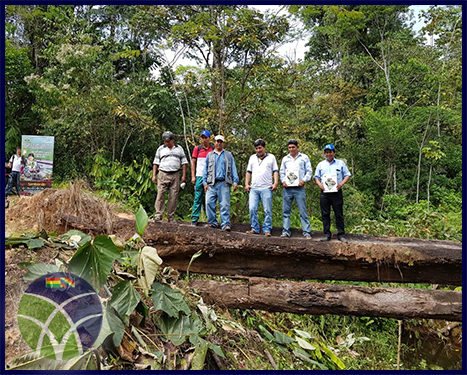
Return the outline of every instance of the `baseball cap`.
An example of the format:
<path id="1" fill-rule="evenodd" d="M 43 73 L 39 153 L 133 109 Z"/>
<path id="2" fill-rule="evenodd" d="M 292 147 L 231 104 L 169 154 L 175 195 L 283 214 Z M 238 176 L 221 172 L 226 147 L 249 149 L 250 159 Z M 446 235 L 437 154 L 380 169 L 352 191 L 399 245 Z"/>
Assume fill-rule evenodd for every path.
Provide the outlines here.
<path id="1" fill-rule="evenodd" d="M 324 151 L 328 150 L 332 150 L 335 151 L 335 148 L 333 144 L 326 144 L 324 147 Z"/>
<path id="2" fill-rule="evenodd" d="M 162 135 L 162 139 L 164 140 L 168 140 L 176 138 L 175 137 L 173 133 L 169 131 L 165 131 Z"/>
<path id="3" fill-rule="evenodd" d="M 203 136 L 210 137 L 211 135 L 211 134 L 208 130 L 204 130 L 201 132 L 201 136 Z"/>
<path id="4" fill-rule="evenodd" d="M 225 142 L 225 140 L 223 136 L 222 135 L 218 135 L 216 136 L 215 137 L 215 141 L 220 140 L 223 142 Z"/>

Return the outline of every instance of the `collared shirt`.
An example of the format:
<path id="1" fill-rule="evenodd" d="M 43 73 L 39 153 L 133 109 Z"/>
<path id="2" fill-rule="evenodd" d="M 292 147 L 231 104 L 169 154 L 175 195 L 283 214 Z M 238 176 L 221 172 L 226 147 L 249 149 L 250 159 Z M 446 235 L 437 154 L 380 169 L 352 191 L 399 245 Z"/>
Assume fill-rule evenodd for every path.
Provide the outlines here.
<path id="1" fill-rule="evenodd" d="M 282 160 L 280 170 L 280 176 L 281 182 L 286 182 L 286 169 L 297 169 L 299 172 L 299 181 L 307 182 L 311 179 L 313 170 L 312 169 L 310 160 L 308 156 L 299 152 L 295 159 L 289 154 L 285 156 Z"/>
<path id="2" fill-rule="evenodd" d="M 273 184 L 273 173 L 278 171 L 278 167 L 276 159 L 274 155 L 266 152 L 265 158 L 261 159 L 255 154 L 250 157 L 249 162 L 247 168 L 247 172 L 251 173 L 251 188 L 257 189 L 261 189 L 268 188 Z"/>
<path id="3" fill-rule="evenodd" d="M 159 169 L 165 172 L 175 172 L 180 170 L 182 164 L 188 164 L 188 161 L 186 157 L 182 147 L 176 144 L 172 149 L 164 145 L 162 145 L 157 149 L 153 163 L 159 166 Z"/>
<path id="4" fill-rule="evenodd" d="M 17 155 L 18 154 L 13 154 L 9 161 L 11 164 L 12 162 L 12 172 L 20 172 L 21 170 L 22 161 L 22 157 Z"/>
<path id="5" fill-rule="evenodd" d="M 315 172 L 314 178 L 319 178 L 320 182 L 324 174 L 337 174 L 337 184 L 341 183 L 346 176 L 352 176 L 345 162 L 339 159 L 334 158 L 331 163 L 326 159 L 320 162 L 317 166 Z"/>
<path id="6" fill-rule="evenodd" d="M 211 145 L 207 148 L 205 148 L 201 145 L 197 146 L 193 149 L 192 158 L 196 159 L 196 177 L 203 177 L 204 167 L 206 163 L 206 158 L 208 153 L 214 150 L 212 146 Z M 199 152 L 198 150 L 199 147 Z"/>
<path id="7" fill-rule="evenodd" d="M 223 149 L 219 155 L 215 150 L 211 152 L 213 152 L 215 156 L 215 180 L 221 180 L 219 181 L 225 180 L 225 168 L 226 170 L 225 153 Z M 239 179 L 234 159 L 232 156 L 232 176 L 234 184 L 238 185 Z M 203 185 L 206 186 L 207 184 L 208 167 L 209 163 L 207 159 L 203 174 Z"/>

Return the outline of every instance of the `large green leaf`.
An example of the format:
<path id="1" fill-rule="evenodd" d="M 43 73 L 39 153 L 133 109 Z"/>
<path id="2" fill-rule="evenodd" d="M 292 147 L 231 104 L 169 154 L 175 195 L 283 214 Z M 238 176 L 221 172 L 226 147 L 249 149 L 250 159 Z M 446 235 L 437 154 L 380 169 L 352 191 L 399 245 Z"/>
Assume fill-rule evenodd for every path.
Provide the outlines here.
<path id="1" fill-rule="evenodd" d="M 139 235 L 142 236 L 145 230 L 148 223 L 148 216 L 146 212 L 142 206 L 140 206 L 135 216 L 136 222 L 136 230 Z"/>
<path id="2" fill-rule="evenodd" d="M 183 295 L 178 291 L 173 289 L 167 285 L 165 285 L 155 282 L 152 286 L 152 299 L 156 310 L 161 310 L 168 314 L 171 317 L 177 318 L 179 316 L 179 312 L 181 311 L 188 315 L 190 314 L 190 310 L 184 299 Z"/>
<path id="3" fill-rule="evenodd" d="M 138 283 L 145 293 L 149 290 L 158 272 L 158 268 L 162 263 L 162 259 L 158 256 L 157 251 L 155 248 L 148 246 L 144 246 L 138 254 L 137 265 L 137 269 Z"/>
<path id="4" fill-rule="evenodd" d="M 284 344 L 284 345 L 295 342 L 295 340 L 283 333 L 276 330 L 273 331 L 274 337 L 274 341 L 280 344 Z"/>
<path id="5" fill-rule="evenodd" d="M 28 270 L 28 272 L 23 278 L 25 282 L 30 282 L 35 280 L 40 277 L 45 275 L 51 273 L 59 272 L 60 268 L 60 267 L 54 264 L 45 264 L 39 263 L 37 264 L 33 264 L 25 266 Z"/>
<path id="6" fill-rule="evenodd" d="M 190 318 L 190 316 L 183 315 L 179 318 L 175 318 L 164 315 L 159 317 L 155 318 L 155 322 L 160 330 L 164 335 L 165 340 L 170 340 L 173 344 L 177 346 L 183 344 L 186 340 L 188 336 L 201 334 L 203 331 L 203 327 L 202 323 L 197 316 Z"/>
<path id="7" fill-rule="evenodd" d="M 100 235 L 95 238 L 92 244 L 89 242 L 79 248 L 69 262 L 71 272 L 83 278 L 87 281 L 98 291 L 102 285 L 104 285 L 110 272 L 115 259 L 120 255 L 118 248 L 113 243 L 111 239 L 107 236 Z"/>
<path id="8" fill-rule="evenodd" d="M 272 342 L 273 340 L 274 342 L 274 337 L 264 326 L 260 325 L 259 324 L 258 329 L 265 339 Z"/>
<path id="9" fill-rule="evenodd" d="M 113 311 L 112 307 L 108 303 L 104 311 L 102 325 L 99 335 L 94 344 L 94 348 L 98 348 L 104 341 L 109 335 L 113 334 L 112 338 L 114 346 L 119 346 L 122 340 L 124 334 L 125 328 L 123 323 L 117 315 Z"/>
<path id="10" fill-rule="evenodd" d="M 14 247 L 12 246 L 23 244 L 27 246 L 30 249 L 40 248 L 40 247 L 44 246 L 44 241 L 37 235 L 30 234 L 28 235 L 22 235 L 19 237 L 15 237 L 5 238 L 5 246 L 10 247 Z"/>
<path id="11" fill-rule="evenodd" d="M 129 317 L 136 307 L 141 300 L 141 296 L 136 290 L 130 281 L 123 281 L 114 286 L 112 297 L 110 301 L 111 306 L 114 308 L 127 326 L 129 323 Z"/>

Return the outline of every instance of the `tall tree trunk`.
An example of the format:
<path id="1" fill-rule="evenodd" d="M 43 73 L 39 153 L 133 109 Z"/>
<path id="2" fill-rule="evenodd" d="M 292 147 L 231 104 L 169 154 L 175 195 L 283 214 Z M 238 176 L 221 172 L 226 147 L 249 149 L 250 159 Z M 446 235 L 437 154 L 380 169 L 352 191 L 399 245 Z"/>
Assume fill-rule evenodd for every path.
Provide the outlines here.
<path id="1" fill-rule="evenodd" d="M 432 164 L 430 164 L 429 177 L 427 187 L 427 211 L 429 211 L 430 207 L 430 187 L 432 172 Z"/>
<path id="2" fill-rule="evenodd" d="M 419 149 L 419 154 L 417 168 L 417 176 L 416 195 L 416 203 L 420 202 L 419 201 L 420 182 L 421 164 L 423 149 L 427 134 L 430 125 L 431 117 L 431 111 L 430 114 L 428 118 L 424 133 L 422 137 L 421 143 Z"/>

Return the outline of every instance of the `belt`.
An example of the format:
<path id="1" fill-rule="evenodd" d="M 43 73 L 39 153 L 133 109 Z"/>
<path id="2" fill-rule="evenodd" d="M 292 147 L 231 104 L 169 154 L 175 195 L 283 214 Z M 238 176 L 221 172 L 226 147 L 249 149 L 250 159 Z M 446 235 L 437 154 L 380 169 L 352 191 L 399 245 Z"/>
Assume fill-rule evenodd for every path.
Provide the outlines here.
<path id="1" fill-rule="evenodd" d="M 171 174 L 179 172 L 179 170 L 175 171 L 167 171 L 161 170 L 159 171 L 163 172 L 167 174 Z"/>
<path id="2" fill-rule="evenodd" d="M 225 181 L 225 179 L 215 179 L 215 182 L 221 182 Z"/>

